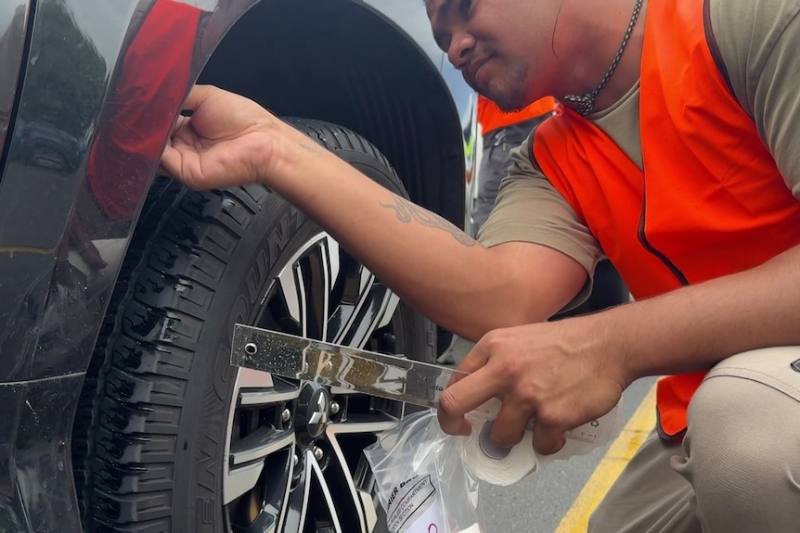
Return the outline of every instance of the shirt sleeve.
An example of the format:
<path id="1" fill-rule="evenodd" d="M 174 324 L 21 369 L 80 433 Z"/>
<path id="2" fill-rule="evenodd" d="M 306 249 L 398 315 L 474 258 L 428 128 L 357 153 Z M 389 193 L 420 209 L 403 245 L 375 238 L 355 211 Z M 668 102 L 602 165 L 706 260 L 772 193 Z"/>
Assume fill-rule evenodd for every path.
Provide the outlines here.
<path id="1" fill-rule="evenodd" d="M 583 303 L 591 292 L 595 268 L 602 255 L 599 244 L 568 203 L 534 164 L 530 155 L 531 136 L 519 147 L 512 150 L 512 163 L 507 176 L 502 181 L 495 206 L 486 222 L 481 228 L 478 237 L 479 242 L 488 248 L 510 242 L 526 242 L 542 245 L 556 250 L 574 259 L 586 270 L 589 280 L 578 296 L 564 308 L 565 312 Z"/>
<path id="2" fill-rule="evenodd" d="M 800 96 L 798 88 L 800 77 L 800 3 L 795 0 L 709 0 L 712 30 L 735 95 L 747 113 L 753 117 L 762 140 L 774 157 L 779 170 L 795 197 L 800 199 Z"/>

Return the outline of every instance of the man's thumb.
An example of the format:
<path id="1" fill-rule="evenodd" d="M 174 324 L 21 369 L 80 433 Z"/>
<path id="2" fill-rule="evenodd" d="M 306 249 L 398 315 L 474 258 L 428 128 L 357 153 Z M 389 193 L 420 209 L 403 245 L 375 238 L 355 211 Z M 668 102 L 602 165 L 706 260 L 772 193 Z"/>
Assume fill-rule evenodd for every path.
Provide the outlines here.
<path id="1" fill-rule="evenodd" d="M 536 452 L 542 455 L 550 455 L 556 453 L 565 445 L 566 441 L 564 435 L 565 429 L 553 427 L 548 427 L 538 423 L 534 426 L 533 437 L 533 446 Z"/>

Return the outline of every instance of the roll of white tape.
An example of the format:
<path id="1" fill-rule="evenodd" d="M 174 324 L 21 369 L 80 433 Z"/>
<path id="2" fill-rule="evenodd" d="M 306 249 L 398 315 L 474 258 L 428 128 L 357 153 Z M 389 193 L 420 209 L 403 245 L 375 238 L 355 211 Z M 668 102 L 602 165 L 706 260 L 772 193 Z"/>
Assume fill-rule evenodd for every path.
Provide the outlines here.
<path id="1" fill-rule="evenodd" d="M 618 404 L 606 415 L 565 433 L 567 440 L 561 450 L 553 455 L 539 456 L 533 449 L 532 423 L 525 432 L 523 439 L 511 449 L 502 449 L 493 444 L 490 439 L 491 425 L 502 405 L 498 399 L 492 399 L 467 415 L 472 424 L 472 433 L 463 440 L 463 459 L 477 478 L 490 483 L 502 486 L 510 485 L 543 468 L 554 460 L 565 460 L 576 455 L 585 455 L 597 447 L 606 445 L 620 433 L 622 397 Z"/>
<path id="2" fill-rule="evenodd" d="M 509 449 L 502 449 L 490 442 L 489 435 L 492 421 L 483 420 L 472 420 L 473 428 L 469 437 L 464 438 L 462 451 L 464 461 L 475 476 L 482 480 L 494 485 L 503 486 L 514 484 L 535 471 L 537 467 L 537 457 L 534 451 L 532 443 L 533 435 L 531 431 L 526 430 L 523 439 L 516 445 Z"/>

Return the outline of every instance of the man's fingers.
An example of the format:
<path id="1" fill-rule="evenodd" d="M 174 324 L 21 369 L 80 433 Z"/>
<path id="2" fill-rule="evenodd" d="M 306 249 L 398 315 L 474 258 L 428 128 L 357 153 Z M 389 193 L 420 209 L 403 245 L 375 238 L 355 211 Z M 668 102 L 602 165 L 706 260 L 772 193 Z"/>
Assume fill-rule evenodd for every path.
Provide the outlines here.
<path id="1" fill-rule="evenodd" d="M 189 93 L 183 105 L 183 109 L 187 111 L 195 111 L 219 89 L 216 87 L 209 85 L 195 85 Z"/>
<path id="2" fill-rule="evenodd" d="M 189 121 L 190 121 L 190 117 L 186 116 L 178 116 L 171 130 L 170 135 L 170 139 L 174 139 L 178 132 L 188 125 Z"/>
<path id="3" fill-rule="evenodd" d="M 566 441 L 564 435 L 566 429 L 562 427 L 551 426 L 541 423 L 537 423 L 534 428 L 533 437 L 533 446 L 536 452 L 542 455 L 550 455 L 559 451 L 564 445 Z"/>
<path id="4" fill-rule="evenodd" d="M 461 371 L 469 373 L 472 373 L 485 366 L 489 358 L 489 354 L 480 341 L 474 345 L 457 368 Z"/>
<path id="5" fill-rule="evenodd" d="M 497 373 L 486 370 L 491 355 L 484 338 L 471 349 L 457 369 L 469 375 L 455 374 L 440 398 L 440 404 L 438 416 L 441 427 L 447 433 L 455 435 L 468 435 L 471 429 L 464 417 L 465 414 L 477 408 L 501 393 L 507 384 L 501 383 Z M 522 434 L 516 435 L 515 426 L 519 426 L 518 420 L 525 416 L 520 414 L 512 414 L 510 410 L 505 416 L 514 418 L 509 423 L 508 429 L 500 430 L 499 437 L 501 442 L 511 442 L 512 445 L 520 440 Z M 520 425 L 524 427 L 527 419 Z M 507 424 L 501 420 L 500 425 Z"/>
<path id="6" fill-rule="evenodd" d="M 491 440 L 500 447 L 506 448 L 510 448 L 522 440 L 527 424 L 533 416 L 533 413 L 520 408 L 512 404 L 504 405 L 497 417 L 492 425 Z"/>
<path id="7" fill-rule="evenodd" d="M 170 145 L 167 145 L 162 155 L 159 171 L 164 174 L 175 179 L 180 179 L 181 160 L 181 156 L 177 150 Z"/>
<path id="8" fill-rule="evenodd" d="M 438 419 L 443 430 L 449 434 L 468 434 L 469 425 L 465 424 L 464 415 L 478 407 L 496 395 L 499 391 L 498 384 L 491 374 L 480 368 L 478 371 L 447 387 L 441 395 L 438 412 Z"/>
<path id="9" fill-rule="evenodd" d="M 483 348 L 480 342 L 475 344 L 455 370 L 460 371 L 453 374 L 448 383 L 448 387 L 453 385 L 465 377 L 465 376 L 459 372 L 464 372 L 467 374 L 471 374 L 484 366 L 488 360 L 488 353 Z"/>
<path id="10" fill-rule="evenodd" d="M 170 134 L 169 139 L 162 155 L 158 171 L 160 174 L 169 176 L 173 178 L 179 178 L 181 167 L 181 154 L 175 149 L 176 137 L 182 129 L 189 126 L 190 117 L 179 116 L 173 125 Z"/>

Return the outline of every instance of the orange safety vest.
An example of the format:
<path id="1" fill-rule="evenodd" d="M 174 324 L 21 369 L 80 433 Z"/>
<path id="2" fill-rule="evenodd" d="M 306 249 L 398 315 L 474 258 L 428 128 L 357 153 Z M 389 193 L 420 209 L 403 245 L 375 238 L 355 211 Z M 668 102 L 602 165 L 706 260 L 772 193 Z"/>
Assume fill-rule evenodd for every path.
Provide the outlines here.
<path id="1" fill-rule="evenodd" d="M 519 123 L 532 118 L 540 116 L 553 111 L 556 104 L 555 100 L 551 97 L 545 97 L 538 100 L 521 110 L 513 112 L 504 112 L 498 107 L 496 103 L 479 94 L 478 101 L 477 117 L 482 129 L 482 135 L 486 135 L 491 132 L 497 129 Z"/>
<path id="2" fill-rule="evenodd" d="M 714 61 L 719 55 L 708 22 L 708 0 L 649 0 L 640 78 L 640 131 L 644 169 L 643 173 L 602 130 L 570 109 L 558 105 L 554 116 L 541 123 L 534 133 L 533 156 L 543 172 L 584 221 L 637 299 L 648 298 L 683 286 L 750 269 L 800 243 L 800 204 L 788 189 L 770 153 L 761 140 L 753 120 L 743 110 L 730 89 L 723 63 Z M 681 438 L 686 427 L 686 409 L 705 372 L 660 378 L 657 388 L 658 431 L 663 438 Z"/>

